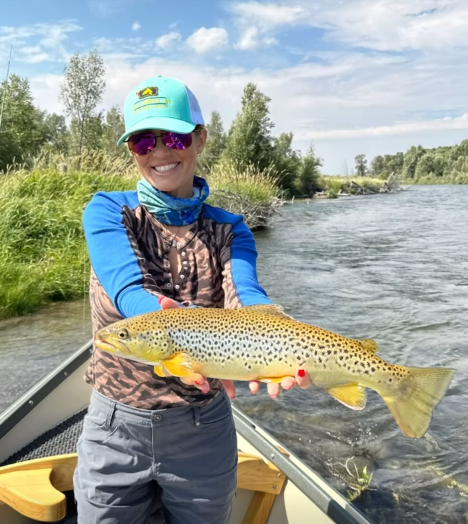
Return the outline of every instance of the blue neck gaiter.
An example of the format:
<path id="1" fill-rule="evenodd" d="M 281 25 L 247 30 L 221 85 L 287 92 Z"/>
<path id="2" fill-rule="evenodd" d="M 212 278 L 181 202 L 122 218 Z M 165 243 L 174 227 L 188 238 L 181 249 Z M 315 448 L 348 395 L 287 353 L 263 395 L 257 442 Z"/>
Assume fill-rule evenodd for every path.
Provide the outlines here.
<path id="1" fill-rule="evenodd" d="M 194 193 L 193 197 L 187 199 L 174 197 L 157 189 L 144 179 L 137 182 L 137 192 L 139 201 L 157 220 L 166 225 L 181 226 L 191 224 L 196 221 L 202 209 L 203 204 L 209 195 L 209 188 L 207 182 L 202 178 L 195 176 L 193 189 Z"/>

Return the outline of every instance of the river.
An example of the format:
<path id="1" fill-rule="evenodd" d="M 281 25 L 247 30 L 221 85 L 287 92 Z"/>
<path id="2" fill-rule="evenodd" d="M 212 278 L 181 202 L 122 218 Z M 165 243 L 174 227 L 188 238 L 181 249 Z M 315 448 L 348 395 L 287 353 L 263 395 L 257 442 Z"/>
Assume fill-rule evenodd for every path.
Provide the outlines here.
<path id="1" fill-rule="evenodd" d="M 457 370 L 448 393 L 435 412 L 428 434 L 420 440 L 409 439 L 401 433 L 380 397 L 369 390 L 367 407 L 362 412 L 350 411 L 317 387 L 306 391 L 292 390 L 271 401 L 263 388 L 261 395 L 251 396 L 245 383 L 239 383 L 236 404 L 346 495 L 352 474 L 366 466 L 373 475 L 370 489 L 353 502 L 376 524 L 468 524 L 468 392 L 468 186 L 414 186 L 401 193 L 314 201 L 286 206 L 272 228 L 255 234 L 259 255 L 259 279 L 271 298 L 295 318 L 351 337 L 376 339 L 380 347 L 380 355 L 388 361 L 411 366 L 449 366 Z M 1 386 L 0 412 L 90 337 L 88 301 L 83 301 L 52 305 L 31 316 L 0 322 L 1 354 L 0 380 Z"/>

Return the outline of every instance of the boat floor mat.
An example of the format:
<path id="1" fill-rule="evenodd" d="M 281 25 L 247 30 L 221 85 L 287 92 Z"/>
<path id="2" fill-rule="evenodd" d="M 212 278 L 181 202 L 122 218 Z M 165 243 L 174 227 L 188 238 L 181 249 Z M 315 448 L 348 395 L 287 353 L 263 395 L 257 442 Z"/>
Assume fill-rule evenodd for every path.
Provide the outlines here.
<path id="1" fill-rule="evenodd" d="M 84 417 L 87 411 L 87 408 L 70 417 L 44 433 L 0 464 L 0 467 L 29 460 L 52 456 L 72 453 L 76 453 L 77 442 L 82 430 Z"/>

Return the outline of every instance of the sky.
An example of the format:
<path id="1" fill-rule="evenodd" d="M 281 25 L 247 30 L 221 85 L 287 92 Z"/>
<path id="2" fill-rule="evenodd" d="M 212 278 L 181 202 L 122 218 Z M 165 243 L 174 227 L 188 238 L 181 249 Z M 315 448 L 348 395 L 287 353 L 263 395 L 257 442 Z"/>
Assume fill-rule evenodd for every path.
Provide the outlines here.
<path id="1" fill-rule="evenodd" d="M 0 78 L 5 79 L 10 50 L 13 45 L 10 73 L 29 78 L 36 105 L 50 112 L 64 113 L 58 97 L 64 69 L 72 54 L 98 49 L 106 65 L 106 88 L 102 108 L 121 107 L 128 92 L 143 79 L 156 75 L 173 76 L 184 82 L 198 97 L 206 122 L 214 109 L 219 111 L 226 130 L 239 110 L 243 89 L 248 82 L 255 82 L 260 90 L 271 98 L 270 114 L 275 126 L 273 135 L 289 132 L 294 133 L 293 148 L 306 152 L 313 143 L 316 152 L 323 160 L 323 172 L 327 174 L 351 174 L 356 154 L 365 154 L 369 161 L 378 154 L 393 154 L 415 145 L 430 147 L 457 144 L 468 137 L 468 0 L 321 0 L 235 1 L 181 0 L 166 3 L 154 0 L 83 0 L 79 2 L 48 0 L 22 0 L 20 7 L 1 11 L 0 19 Z"/>

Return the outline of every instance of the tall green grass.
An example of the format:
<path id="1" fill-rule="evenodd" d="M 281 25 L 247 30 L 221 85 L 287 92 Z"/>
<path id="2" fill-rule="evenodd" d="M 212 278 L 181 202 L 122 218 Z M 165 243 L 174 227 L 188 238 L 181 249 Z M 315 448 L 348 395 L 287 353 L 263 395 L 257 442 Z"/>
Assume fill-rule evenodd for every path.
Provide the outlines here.
<path id="1" fill-rule="evenodd" d="M 87 289 L 89 274 L 89 263 L 81 223 L 83 209 L 96 191 L 128 190 L 134 188 L 136 179 L 128 176 L 105 175 L 95 172 L 79 172 L 73 171 L 62 173 L 50 168 L 30 172 L 22 171 L 13 172 L 0 178 L 0 199 L 2 206 L 0 217 L 0 319 L 30 313 L 48 301 L 73 299 L 82 295 Z"/>
<path id="2" fill-rule="evenodd" d="M 332 176 L 322 175 L 319 179 L 319 184 L 321 188 L 328 191 L 332 191 L 337 194 L 344 185 L 348 184 L 352 181 L 356 183 L 365 188 L 372 186 L 375 187 L 381 187 L 385 184 L 385 180 L 377 178 L 368 177 L 342 176 Z"/>
<path id="3" fill-rule="evenodd" d="M 276 183 L 277 177 L 272 168 L 261 172 L 257 167 L 250 165 L 241 170 L 234 163 L 223 161 L 214 166 L 207 177 L 213 194 L 218 190 L 221 190 L 244 196 L 254 202 L 261 203 L 267 203 L 276 198 L 280 198 L 281 192 Z"/>

